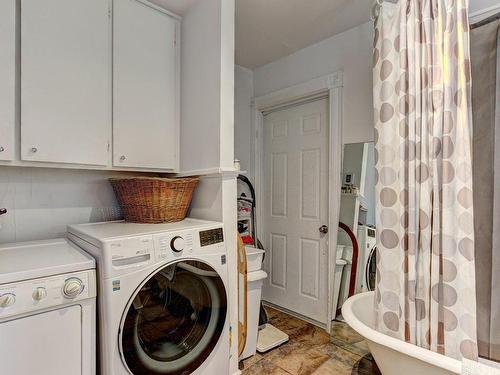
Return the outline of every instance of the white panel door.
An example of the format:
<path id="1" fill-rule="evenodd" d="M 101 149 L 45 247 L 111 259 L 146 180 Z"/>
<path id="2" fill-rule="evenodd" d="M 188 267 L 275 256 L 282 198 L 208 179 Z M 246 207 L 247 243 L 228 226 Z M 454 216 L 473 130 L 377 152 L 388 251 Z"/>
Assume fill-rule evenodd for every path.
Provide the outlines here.
<path id="1" fill-rule="evenodd" d="M 0 324 L 0 353 L 1 373 L 7 375 L 78 375 L 82 374 L 82 313 L 80 304 L 64 308 L 9 321 Z"/>
<path id="2" fill-rule="evenodd" d="M 111 24 L 108 0 L 21 0 L 21 159 L 29 161 L 39 161 L 99 165 L 108 165 L 108 142 L 111 131 Z"/>
<path id="3" fill-rule="evenodd" d="M 2 0 L 0 3 L 0 98 L 0 160 L 14 160 L 15 130 L 15 95 L 16 61 L 15 30 L 16 24 L 15 20 L 16 16 L 16 0 Z"/>
<path id="4" fill-rule="evenodd" d="M 264 119 L 264 177 L 265 181 L 264 198 L 264 239 L 267 253 L 265 266 L 269 274 L 262 295 L 265 300 L 319 322 L 327 323 L 327 282 L 328 250 L 327 236 L 319 231 L 320 226 L 328 224 L 328 101 L 323 99 L 266 115 Z"/>
<path id="5" fill-rule="evenodd" d="M 113 91 L 113 165 L 123 167 L 177 169 L 179 131 L 178 126 L 178 50 L 176 44 L 176 32 L 179 22 L 172 17 L 137 0 L 114 0 L 114 8 Z"/>

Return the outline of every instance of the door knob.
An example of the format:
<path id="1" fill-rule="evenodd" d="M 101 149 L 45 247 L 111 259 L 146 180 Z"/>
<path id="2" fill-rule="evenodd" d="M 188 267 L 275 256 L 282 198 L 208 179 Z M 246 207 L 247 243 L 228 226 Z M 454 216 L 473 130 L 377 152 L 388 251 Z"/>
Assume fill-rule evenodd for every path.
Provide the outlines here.
<path id="1" fill-rule="evenodd" d="M 324 225 L 323 225 L 319 228 L 319 232 L 323 234 L 327 234 L 329 230 L 328 226 Z"/>
<path id="2" fill-rule="evenodd" d="M 5 151 L 4 147 L 0 146 L 0 152 L 1 152 Z"/>
<path id="3" fill-rule="evenodd" d="M 35 153 L 39 150 L 35 147 L 32 147 L 31 150 L 31 152 Z"/>

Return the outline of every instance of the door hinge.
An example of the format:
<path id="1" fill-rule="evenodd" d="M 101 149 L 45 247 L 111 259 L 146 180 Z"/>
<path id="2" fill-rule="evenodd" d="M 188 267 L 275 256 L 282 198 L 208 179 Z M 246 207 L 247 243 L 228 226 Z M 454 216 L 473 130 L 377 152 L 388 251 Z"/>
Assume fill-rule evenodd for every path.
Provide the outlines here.
<path id="1" fill-rule="evenodd" d="M 107 150 L 109 153 L 110 149 L 110 144 L 108 141 L 107 146 Z"/>
<path id="2" fill-rule="evenodd" d="M 110 18 L 111 20 L 112 12 L 111 3 L 109 3 L 108 6 L 108 18 Z"/>

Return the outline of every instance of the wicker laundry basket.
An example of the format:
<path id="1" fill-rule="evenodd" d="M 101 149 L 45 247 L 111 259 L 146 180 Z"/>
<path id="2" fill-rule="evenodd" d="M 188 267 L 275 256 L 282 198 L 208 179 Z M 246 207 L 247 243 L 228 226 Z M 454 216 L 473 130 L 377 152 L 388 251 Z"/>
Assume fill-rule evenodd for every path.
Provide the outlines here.
<path id="1" fill-rule="evenodd" d="M 192 198 L 193 193 L 199 181 L 199 178 L 180 178 L 172 179 L 166 178 L 135 177 L 131 178 L 113 178 L 109 179 L 123 213 L 126 221 L 138 223 L 161 223 L 181 221 L 186 217 Z"/>

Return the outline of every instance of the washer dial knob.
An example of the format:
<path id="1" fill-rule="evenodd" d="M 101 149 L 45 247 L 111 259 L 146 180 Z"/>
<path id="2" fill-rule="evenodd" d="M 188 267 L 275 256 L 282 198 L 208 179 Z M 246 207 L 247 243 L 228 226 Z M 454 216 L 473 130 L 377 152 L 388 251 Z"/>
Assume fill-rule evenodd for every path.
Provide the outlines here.
<path id="1" fill-rule="evenodd" d="M 15 294 L 11 293 L 7 293 L 0 296 L 0 308 L 6 308 L 11 306 L 15 303 L 16 299 L 16 298 Z"/>
<path id="2" fill-rule="evenodd" d="M 77 278 L 70 278 L 68 279 L 67 279 L 63 287 L 63 293 L 65 297 L 72 299 L 76 298 L 79 295 L 83 292 L 84 286 L 82 280 L 81 280 Z"/>
<path id="3" fill-rule="evenodd" d="M 170 243 L 171 250 L 178 253 L 183 251 L 185 246 L 185 240 L 180 236 L 176 236 L 174 237 L 173 237 Z"/>
<path id="4" fill-rule="evenodd" d="M 45 288 L 43 287 L 38 287 L 33 291 L 32 296 L 33 300 L 36 301 L 40 301 L 47 297 L 47 292 Z"/>

